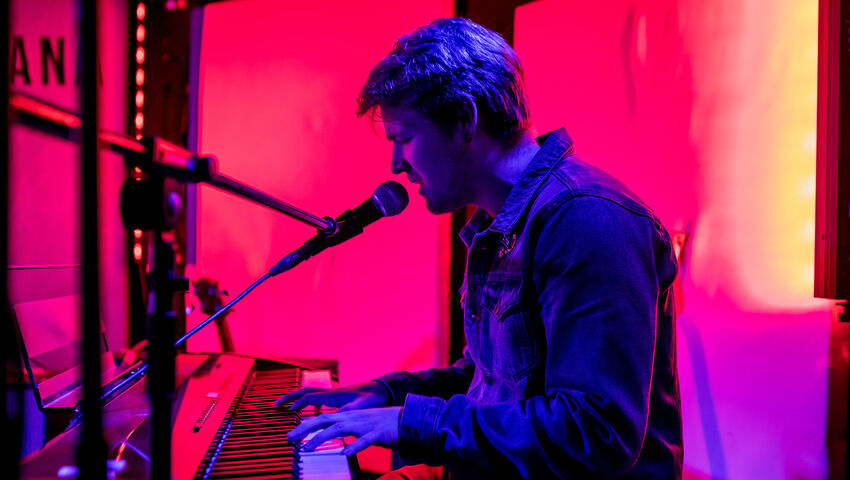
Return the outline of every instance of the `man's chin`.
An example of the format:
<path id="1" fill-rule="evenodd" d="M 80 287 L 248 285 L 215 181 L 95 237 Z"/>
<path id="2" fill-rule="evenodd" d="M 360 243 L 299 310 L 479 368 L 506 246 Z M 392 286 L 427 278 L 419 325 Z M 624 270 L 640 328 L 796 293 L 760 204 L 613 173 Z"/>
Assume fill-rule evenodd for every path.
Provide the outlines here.
<path id="1" fill-rule="evenodd" d="M 435 200 L 431 194 L 430 196 L 431 191 L 425 192 L 424 188 L 420 188 L 419 193 L 425 201 L 426 208 L 431 213 L 437 215 L 451 213 L 463 209 L 466 205 L 457 205 L 458 201 L 446 201 L 446 198 L 442 198 L 443 201 L 439 198 Z"/>
<path id="2" fill-rule="evenodd" d="M 431 213 L 437 215 L 445 213 L 448 213 L 442 206 L 438 204 L 423 196 L 427 210 Z"/>
<path id="3" fill-rule="evenodd" d="M 436 206 L 431 202 L 426 199 L 426 207 L 429 212 L 436 215 L 442 214 L 447 212 L 442 211 L 438 206 Z"/>
<path id="4" fill-rule="evenodd" d="M 436 215 L 452 213 L 460 210 L 464 208 L 464 206 L 452 206 L 437 204 L 431 201 L 426 198 L 425 201 L 426 207 L 429 212 Z"/>

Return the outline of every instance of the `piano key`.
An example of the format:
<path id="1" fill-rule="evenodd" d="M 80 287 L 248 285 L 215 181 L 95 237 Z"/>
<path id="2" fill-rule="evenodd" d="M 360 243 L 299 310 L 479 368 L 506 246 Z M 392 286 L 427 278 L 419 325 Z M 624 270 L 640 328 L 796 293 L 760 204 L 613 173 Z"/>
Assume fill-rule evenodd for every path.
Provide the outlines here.
<path id="1" fill-rule="evenodd" d="M 300 388 L 299 376 L 290 371 L 278 372 L 261 372 L 252 373 L 248 383 L 240 392 L 238 401 L 228 412 L 226 425 L 222 425 L 207 453 L 204 457 L 204 464 L 194 478 L 209 479 L 250 478 L 303 478 L 306 470 L 301 464 L 307 460 L 309 470 L 322 472 L 313 478 L 335 478 L 340 467 L 345 472 L 341 478 L 351 479 L 347 459 L 340 454 L 344 445 L 340 439 L 329 440 L 312 452 L 303 452 L 300 445 L 292 445 L 285 435 L 298 425 L 303 417 L 313 416 L 312 412 L 291 411 L 287 408 L 291 403 L 281 408 L 274 405 L 275 401 L 285 394 Z M 336 410 L 324 408 L 322 413 Z"/>

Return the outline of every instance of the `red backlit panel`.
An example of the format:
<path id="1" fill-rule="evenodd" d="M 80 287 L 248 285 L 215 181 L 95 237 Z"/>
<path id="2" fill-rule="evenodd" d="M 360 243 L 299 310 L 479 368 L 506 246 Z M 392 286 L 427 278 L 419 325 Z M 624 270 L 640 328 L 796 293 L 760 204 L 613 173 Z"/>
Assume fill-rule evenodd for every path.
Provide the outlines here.
<path id="1" fill-rule="evenodd" d="M 812 298 L 814 227 L 814 159 L 817 38 L 817 6 L 789 0 L 776 4 L 770 14 L 779 20 L 771 21 L 759 13 L 758 1 L 746 2 L 746 8 L 727 10 L 739 2 L 721 2 L 711 8 L 702 2 L 619 0 L 600 10 L 596 5 L 561 2 L 540 2 L 518 9 L 516 45 L 527 69 L 532 108 L 539 132 L 566 125 L 575 138 L 578 152 L 622 179 L 654 208 L 670 230 L 682 230 L 690 223 L 696 236 L 718 247 L 715 258 L 695 257 L 693 267 L 702 269 L 715 288 L 730 287 L 738 301 L 760 308 L 798 308 Z M 720 279 L 709 272 L 718 261 L 737 270 Z"/>
<path id="2" fill-rule="evenodd" d="M 679 363 L 684 421 L 686 478 L 828 478 L 827 449 L 844 449 L 838 426 L 844 421 L 827 415 L 827 404 L 846 406 L 846 392 L 828 383 L 831 368 L 844 371 L 841 383 L 846 385 L 846 346 L 845 330 L 830 321 L 830 303 L 813 299 L 815 131 L 817 42 L 817 2 L 794 0 L 775 1 L 617 0 L 600 4 L 591 2 L 537 1 L 516 10 L 515 44 L 527 70 L 533 116 L 539 133 L 564 125 L 573 134 L 579 155 L 621 178 L 654 208 L 670 231 L 687 230 L 690 234 L 681 275 L 684 308 L 679 317 Z"/>
<path id="3" fill-rule="evenodd" d="M 398 36 L 453 11 L 451 2 L 339 1 L 308 2 L 249 1 L 216 3 L 205 7 L 200 72 L 200 151 L 218 156 L 220 171 L 320 216 L 335 216 L 365 200 L 378 184 L 390 177 L 390 145 L 384 138 L 379 124 L 375 132 L 368 120 L 355 118 L 356 98 L 371 66 L 390 50 Z M 411 204 L 400 216 L 380 220 L 355 239 L 336 247 L 271 280 L 247 297 L 229 318 L 237 350 L 254 353 L 339 359 L 342 383 L 362 380 L 396 369 L 420 369 L 438 364 L 444 343 L 439 296 L 439 255 L 442 243 L 439 218 L 427 213 L 415 189 L 410 188 Z M 215 277 L 233 296 L 267 271 L 279 259 L 316 233 L 313 228 L 210 188 L 200 188 L 197 273 Z M 212 330 L 191 344 L 193 350 L 218 347 Z"/>

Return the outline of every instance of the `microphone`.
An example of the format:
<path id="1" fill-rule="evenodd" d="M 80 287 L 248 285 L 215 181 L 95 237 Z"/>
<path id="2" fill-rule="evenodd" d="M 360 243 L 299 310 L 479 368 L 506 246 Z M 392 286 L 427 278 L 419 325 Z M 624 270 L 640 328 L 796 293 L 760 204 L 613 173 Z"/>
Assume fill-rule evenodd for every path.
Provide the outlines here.
<path id="1" fill-rule="evenodd" d="M 327 248 L 343 242 L 361 233 L 364 227 L 383 217 L 397 215 L 407 207 L 409 200 L 407 192 L 402 185 L 393 181 L 387 181 L 378 186 L 371 197 L 353 210 L 347 210 L 334 221 L 336 227 L 333 232 L 320 230 L 320 233 L 309 240 L 301 247 L 283 258 L 266 274 L 251 285 L 231 301 L 188 332 L 175 342 L 173 346 L 178 347 L 189 338 L 214 320 L 228 311 L 238 302 L 254 289 L 270 277 L 291 269 L 296 265 Z M 149 368 L 149 363 L 143 363 L 140 367 L 101 395 L 101 401 L 105 400 L 143 375 Z"/>
<path id="2" fill-rule="evenodd" d="M 381 184 L 376 188 L 371 197 L 352 210 L 346 210 L 336 219 L 337 229 L 332 233 L 321 232 L 310 239 L 295 251 L 284 257 L 269 270 L 269 275 L 273 276 L 291 269 L 300 263 L 319 253 L 327 248 L 332 247 L 362 233 L 364 227 L 383 217 L 396 215 L 400 213 L 407 207 L 409 200 L 407 192 L 401 184 L 393 181 L 388 181 Z"/>

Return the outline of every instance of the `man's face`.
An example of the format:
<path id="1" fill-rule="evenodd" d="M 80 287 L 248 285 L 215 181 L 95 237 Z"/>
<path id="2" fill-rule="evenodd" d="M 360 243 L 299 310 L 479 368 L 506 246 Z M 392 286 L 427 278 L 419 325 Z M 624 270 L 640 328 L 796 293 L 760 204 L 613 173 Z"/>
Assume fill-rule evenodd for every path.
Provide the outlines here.
<path id="1" fill-rule="evenodd" d="M 447 213 L 457 210 L 470 203 L 470 192 L 465 178 L 468 159 L 464 157 L 464 146 L 459 134 L 449 134 L 417 113 L 402 107 L 381 107 L 381 115 L 387 137 L 393 144 L 391 169 L 394 174 L 406 173 L 410 182 L 420 185 L 419 192 L 425 199 L 428 210 L 436 214 Z"/>

